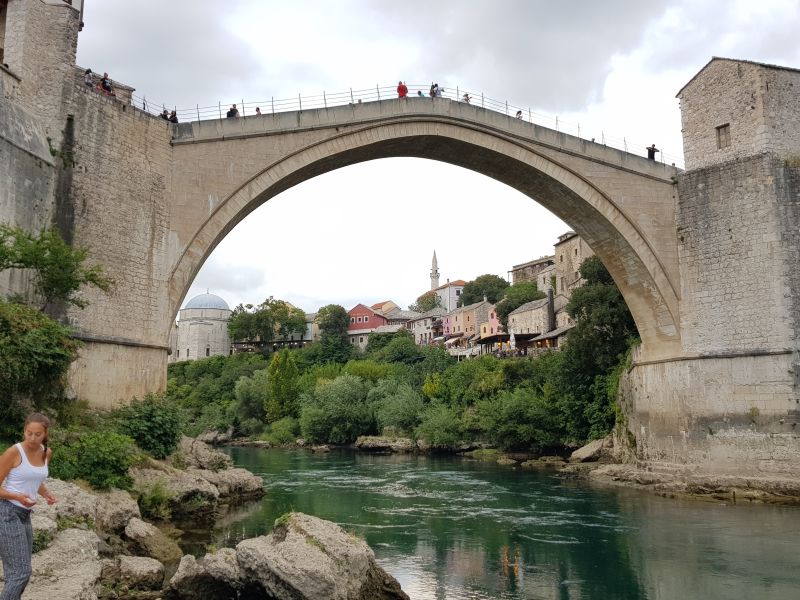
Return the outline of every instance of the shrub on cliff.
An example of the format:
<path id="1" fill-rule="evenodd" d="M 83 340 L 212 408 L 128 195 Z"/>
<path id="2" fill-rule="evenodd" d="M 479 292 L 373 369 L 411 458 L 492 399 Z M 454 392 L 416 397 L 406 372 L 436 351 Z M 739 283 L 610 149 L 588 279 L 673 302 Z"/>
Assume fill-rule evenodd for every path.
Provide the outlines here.
<path id="1" fill-rule="evenodd" d="M 178 407 L 156 395 L 149 395 L 141 400 L 135 400 L 129 405 L 118 409 L 115 413 L 118 431 L 132 438 L 140 448 L 157 459 L 163 459 L 174 451 L 177 446 L 181 431 L 180 413 Z"/>

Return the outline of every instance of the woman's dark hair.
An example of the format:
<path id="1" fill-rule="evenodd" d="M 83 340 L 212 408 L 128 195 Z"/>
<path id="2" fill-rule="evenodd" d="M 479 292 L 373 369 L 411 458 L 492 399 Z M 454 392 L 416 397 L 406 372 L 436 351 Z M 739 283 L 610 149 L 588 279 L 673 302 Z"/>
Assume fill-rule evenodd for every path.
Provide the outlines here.
<path id="1" fill-rule="evenodd" d="M 43 457 L 45 461 L 47 457 L 48 443 L 48 433 L 51 422 L 47 416 L 41 413 L 32 413 L 25 419 L 24 428 L 27 428 L 28 425 L 32 423 L 37 423 L 42 425 L 45 431 L 45 436 L 43 442 L 44 451 L 43 452 Z"/>

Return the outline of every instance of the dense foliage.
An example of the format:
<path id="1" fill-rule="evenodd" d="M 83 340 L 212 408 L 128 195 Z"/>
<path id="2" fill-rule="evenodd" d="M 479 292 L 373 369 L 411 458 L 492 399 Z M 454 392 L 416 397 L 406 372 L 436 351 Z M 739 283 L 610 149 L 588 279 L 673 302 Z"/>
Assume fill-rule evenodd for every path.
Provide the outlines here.
<path id="1" fill-rule="evenodd" d="M 498 302 L 502 299 L 506 289 L 509 285 L 507 281 L 501 277 L 491 274 L 485 274 L 478 277 L 474 280 L 466 283 L 459 299 L 459 306 L 467 306 L 474 303 L 482 301 L 485 297 L 490 303 L 494 304 Z"/>
<path id="2" fill-rule="evenodd" d="M 232 340 L 255 340 L 270 341 L 274 339 L 287 339 L 293 335 L 302 336 L 306 331 L 305 313 L 287 302 L 270 297 L 258 306 L 240 304 L 233 311 L 227 327 Z"/>
<path id="3" fill-rule="evenodd" d="M 423 313 L 438 307 L 442 307 L 441 297 L 434 291 L 428 291 L 417 298 L 415 302 L 407 308 L 412 311 Z"/>
<path id="4" fill-rule="evenodd" d="M 65 242 L 56 231 L 47 229 L 37 235 L 16 227 L 0 224 L 0 271 L 8 269 L 27 269 L 32 271 L 35 289 L 42 303 L 42 309 L 57 302 L 64 302 L 80 307 L 85 307 L 87 303 L 76 295 L 81 287 L 88 285 L 104 290 L 108 290 L 112 282 L 104 273 L 101 266 L 83 266 L 88 253 L 85 248 L 75 248 Z"/>
<path id="5" fill-rule="evenodd" d="M 87 481 L 95 489 L 106 489 L 113 487 L 124 489 L 130 488 L 131 482 L 128 472 L 129 467 L 136 461 L 137 455 L 133 441 L 128 437 L 112 431 L 98 431 L 94 432 L 67 433 L 53 443 L 55 447 L 54 458 L 50 465 L 50 476 L 62 479 L 79 479 Z"/>
<path id="6" fill-rule="evenodd" d="M 85 267 L 86 249 L 71 247 L 54 230 L 34 234 L 17 227 L 0 225 L 0 270 L 24 270 L 30 274 L 32 285 L 31 294 L 7 299 L 0 298 L 0 398 L 0 439 L 13 440 L 18 437 L 25 415 L 34 410 L 49 413 L 63 423 L 68 423 L 75 410 L 76 402 L 64 397 L 65 374 L 76 356 L 79 344 L 71 337 L 71 331 L 43 312 L 47 309 L 55 309 L 65 303 L 80 307 L 86 306 L 86 301 L 77 296 L 78 290 L 87 285 L 107 290 L 112 283 L 100 266 Z"/>
<path id="7" fill-rule="evenodd" d="M 115 415 L 119 432 L 128 436 L 134 440 L 138 447 L 157 459 L 163 459 L 173 452 L 177 446 L 181 431 L 181 422 L 178 408 L 175 404 L 165 401 L 161 396 L 149 395 L 141 400 L 134 399 L 130 404 L 115 410 Z"/>
<path id="8" fill-rule="evenodd" d="M 575 291 L 568 309 L 577 322 L 564 350 L 531 357 L 501 359 L 488 355 L 458 363 L 440 347 L 418 347 L 408 333 L 372 335 L 364 354 L 356 354 L 347 340 L 348 316 L 342 307 L 331 305 L 321 310 L 318 316 L 323 341 L 301 350 L 281 350 L 267 363 L 262 360 L 250 363 L 236 355 L 170 366 L 169 394 L 186 408 L 188 395 L 179 391 L 204 387 L 202 415 L 218 415 L 220 422 L 235 423 L 239 432 L 259 436 L 275 443 L 293 443 L 299 436 L 312 443 L 351 444 L 359 435 L 384 434 L 424 439 L 432 448 L 451 449 L 469 441 L 484 441 L 507 450 L 556 452 L 606 434 L 614 423 L 616 391 L 621 365 L 636 332 L 626 306 L 601 262 L 589 259 L 581 271 L 588 285 Z M 541 297 L 533 284 L 520 284 L 504 289 L 510 305 Z M 212 426 L 212 419 L 194 419 L 193 423 Z M 202 374 L 194 385 L 189 372 Z M 239 375 L 232 394 L 233 375 Z"/>

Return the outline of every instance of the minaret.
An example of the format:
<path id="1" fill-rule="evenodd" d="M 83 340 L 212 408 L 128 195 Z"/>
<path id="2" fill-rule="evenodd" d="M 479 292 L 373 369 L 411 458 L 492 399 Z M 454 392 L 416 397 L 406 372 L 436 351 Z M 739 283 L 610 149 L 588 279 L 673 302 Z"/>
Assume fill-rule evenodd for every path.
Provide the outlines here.
<path id="1" fill-rule="evenodd" d="M 439 274 L 436 253 L 434 249 L 432 261 L 432 265 L 430 277 L 431 279 L 431 291 L 439 287 Z"/>

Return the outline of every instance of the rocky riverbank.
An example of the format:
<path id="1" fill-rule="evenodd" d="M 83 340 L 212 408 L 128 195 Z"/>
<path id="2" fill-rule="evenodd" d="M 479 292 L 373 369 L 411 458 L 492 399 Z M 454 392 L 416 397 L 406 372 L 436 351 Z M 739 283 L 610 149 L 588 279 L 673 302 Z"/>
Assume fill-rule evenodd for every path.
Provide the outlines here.
<path id="1" fill-rule="evenodd" d="M 116 489 L 101 493 L 89 491 L 74 483 L 51 479 L 47 484 L 59 500 L 54 506 L 38 505 L 33 515 L 34 541 L 33 574 L 22 600 L 46 599 L 65 600 L 136 599 L 192 600 L 249 598 L 256 599 L 305 599 L 336 598 L 360 600 L 407 599 L 397 582 L 376 564 L 368 544 L 334 524 L 297 512 L 280 518 L 270 535 L 243 541 L 234 549 L 221 549 L 198 560 L 183 553 L 177 543 L 144 517 L 140 505 L 145 498 L 159 497 L 167 514 L 210 519 L 223 504 L 264 494 L 262 479 L 245 470 L 232 467 L 229 457 L 196 440 L 184 438 L 169 462 L 152 460 L 131 469 L 134 493 Z"/>

